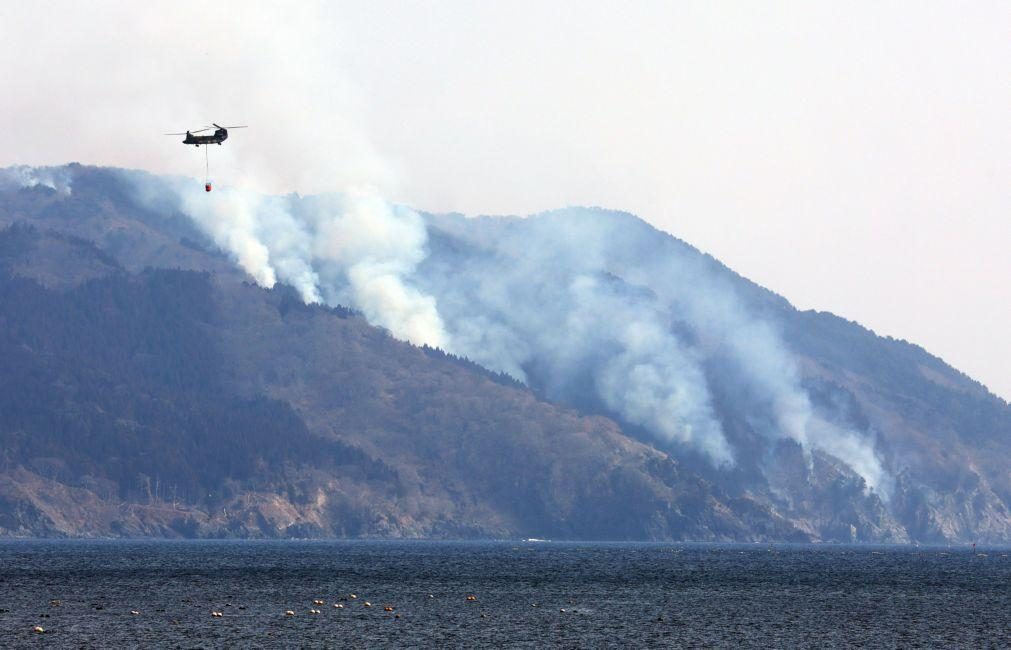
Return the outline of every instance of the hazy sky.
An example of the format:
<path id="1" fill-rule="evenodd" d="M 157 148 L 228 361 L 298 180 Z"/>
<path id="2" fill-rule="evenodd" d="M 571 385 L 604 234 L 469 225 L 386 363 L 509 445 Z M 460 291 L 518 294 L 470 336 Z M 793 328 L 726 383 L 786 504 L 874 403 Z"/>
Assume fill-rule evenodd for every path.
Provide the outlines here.
<path id="1" fill-rule="evenodd" d="M 202 176 L 204 154 L 160 134 L 216 122 L 252 126 L 212 152 L 212 175 L 219 184 L 246 184 L 270 191 L 317 191 L 370 183 L 395 200 L 426 210 L 520 214 L 577 204 L 628 210 L 717 257 L 742 274 L 782 294 L 802 309 L 829 310 L 885 334 L 919 344 L 1011 399 L 1011 10 L 1007 3 L 699 2 L 433 2 L 236 3 L 0 2 L 0 123 L 0 165 L 83 162 Z"/>

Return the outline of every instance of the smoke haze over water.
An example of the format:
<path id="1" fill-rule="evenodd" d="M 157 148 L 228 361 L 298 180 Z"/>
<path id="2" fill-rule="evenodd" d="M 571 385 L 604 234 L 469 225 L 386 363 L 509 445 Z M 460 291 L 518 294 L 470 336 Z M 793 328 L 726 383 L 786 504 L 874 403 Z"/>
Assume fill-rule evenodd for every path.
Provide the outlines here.
<path id="1" fill-rule="evenodd" d="M 716 392 L 729 393 L 730 408 L 771 446 L 779 439 L 794 440 L 809 454 L 816 449 L 842 460 L 887 499 L 891 480 L 867 435 L 817 412 L 799 380 L 796 363 L 783 344 L 775 323 L 758 315 L 738 297 L 729 272 L 714 261 L 629 215 L 594 209 L 569 209 L 523 219 L 428 216 L 391 204 L 370 189 L 311 197 L 263 196 L 237 189 L 206 194 L 181 181 L 170 190 L 143 188 L 148 204 L 165 210 L 167 196 L 258 283 L 268 287 L 280 281 L 295 287 L 306 302 L 349 305 L 399 338 L 444 349 L 531 384 L 551 398 L 596 405 L 627 423 L 639 426 L 664 445 L 694 449 L 717 467 L 733 467 L 739 460 L 715 401 Z"/>

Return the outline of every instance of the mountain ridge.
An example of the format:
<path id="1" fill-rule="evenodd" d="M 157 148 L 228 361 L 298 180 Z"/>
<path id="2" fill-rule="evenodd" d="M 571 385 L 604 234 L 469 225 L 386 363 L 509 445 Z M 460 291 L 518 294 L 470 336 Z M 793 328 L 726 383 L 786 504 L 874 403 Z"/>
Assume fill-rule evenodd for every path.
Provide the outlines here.
<path id="1" fill-rule="evenodd" d="M 79 476 L 62 483 L 32 470 L 31 458 L 5 464 L 0 512 L 23 514 L 0 522 L 4 534 L 255 536 L 493 536 L 621 539 L 691 539 L 885 541 L 1008 540 L 1011 482 L 1006 472 L 1011 414 L 1006 402 L 915 344 L 878 337 L 865 328 L 825 312 L 797 311 L 782 297 L 751 282 L 687 244 L 623 212 L 617 231 L 638 230 L 642 238 L 622 243 L 627 251 L 685 255 L 674 272 L 703 268 L 745 295 L 744 310 L 770 320 L 798 365 L 798 384 L 816 411 L 872 440 L 896 484 L 888 503 L 866 490 L 862 477 L 826 452 L 806 450 L 790 441 L 763 442 L 735 390 L 737 359 L 718 355 L 704 367 L 724 432 L 738 449 L 754 449 L 763 462 L 719 470 L 689 448 L 662 442 L 603 400 L 539 360 L 526 367 L 528 388 L 492 367 L 432 348 L 409 346 L 368 324 L 360 311 L 304 305 L 297 290 L 279 284 L 272 290 L 257 289 L 196 223 L 163 197 L 154 211 L 129 186 L 135 172 L 69 166 L 70 194 L 44 187 L 0 189 L 0 228 L 24 221 L 36 229 L 8 230 L 0 241 L 0 266 L 10 282 L 36 282 L 38 288 L 20 287 L 29 303 L 54 291 L 66 295 L 116 275 L 123 282 L 155 283 L 148 288 L 172 304 L 160 283 L 187 282 L 184 277 L 155 279 L 145 267 L 178 268 L 207 274 L 214 317 L 207 330 L 228 362 L 212 373 L 228 386 L 229 399 L 266 399 L 267 409 L 289 407 L 308 432 L 299 435 L 340 444 L 335 455 L 361 453 L 339 469 L 318 464 L 309 450 L 298 454 L 298 490 L 277 479 L 264 489 L 236 486 L 228 505 L 192 502 L 180 522 L 159 513 L 165 498 L 127 490 L 119 502 L 92 501 L 92 510 L 108 513 L 127 504 L 137 512 L 114 529 L 108 523 L 58 527 L 30 513 L 45 513 L 51 523 L 66 519 L 52 494 L 85 501 Z M 620 256 L 598 267 L 612 274 L 608 284 L 565 263 L 574 252 L 551 239 L 567 236 L 566 220 L 609 219 L 606 211 L 569 209 L 530 219 L 466 220 L 450 215 L 424 215 L 430 249 L 412 279 L 422 289 L 458 291 L 460 285 L 439 286 L 440 272 L 496 271 L 487 259 L 531 258 L 523 242 L 541 246 L 558 266 L 577 270 L 548 291 L 563 297 L 585 277 L 615 305 L 652 305 L 669 297 L 678 305 L 677 284 L 635 281 L 637 269 Z M 572 449 L 548 444 L 556 427 L 591 438 L 577 463 Z M 671 324 L 683 343 L 708 346 L 697 320 Z M 366 466 L 381 477 L 353 495 L 341 473 L 359 474 Z M 325 388 L 361 383 L 383 399 L 352 394 L 343 403 Z M 499 431 L 489 440 L 446 434 L 457 425 L 475 432 Z M 416 439 L 410 428 L 420 422 L 441 422 L 440 427 Z M 430 398 L 410 382 L 431 375 L 424 385 L 444 391 Z M 520 409 L 498 425 L 494 403 Z M 526 472 L 534 448 L 551 461 Z M 378 356 L 361 356 L 377 340 L 391 341 Z M 41 253 L 9 241 L 34 237 Z M 570 480 L 551 479 L 554 464 L 565 468 Z M 400 361 L 376 376 L 369 366 L 387 367 L 387 355 Z M 486 396 L 479 401 L 457 401 L 471 390 Z M 556 423 L 546 430 L 532 425 L 539 418 Z M 502 473 L 519 476 L 511 483 L 492 478 Z M 470 294 L 460 293 L 456 304 L 467 306 Z M 482 470 L 468 481 L 463 467 Z M 499 468 L 487 458 L 510 458 Z M 359 350 L 350 362 L 340 350 Z M 486 381 L 500 388 L 474 388 Z"/>
<path id="2" fill-rule="evenodd" d="M 466 369 L 460 363 L 395 340 L 351 313 L 318 306 L 291 309 L 289 287 L 268 290 L 227 281 L 215 287 L 210 275 L 189 271 L 148 271 L 136 276 L 114 269 L 107 278 L 89 279 L 76 288 L 47 291 L 30 278 L 10 278 L 2 284 L 5 336 L 6 367 L 5 402 L 0 409 L 6 431 L 4 476 L 6 515 L 0 522 L 6 534 L 205 536 L 517 536 L 523 534 L 594 536 L 578 527 L 599 524 L 564 524 L 541 512 L 524 513 L 537 494 L 552 494 L 552 490 L 523 488 L 533 492 L 519 511 L 503 519 L 512 508 L 511 485 L 493 481 L 475 492 L 498 506 L 479 503 L 468 507 L 473 523 L 455 521 L 453 502 L 410 475 L 418 473 L 417 461 L 441 450 L 437 440 L 405 453 L 397 431 L 408 427 L 418 435 L 415 425 L 388 417 L 401 411 L 383 408 L 385 399 L 415 400 L 383 372 L 374 376 L 379 385 L 364 390 L 358 363 L 352 363 L 353 383 L 347 396 L 333 389 L 348 384 L 332 374 L 315 384 L 329 389 L 317 398 L 340 410 L 346 398 L 355 405 L 350 415 L 309 419 L 286 401 L 266 394 L 261 383 L 273 384 L 277 395 L 284 396 L 288 366 L 267 343 L 279 339 L 262 331 L 269 313 L 275 328 L 294 328 L 301 340 L 320 345 L 349 337 L 365 340 L 364 347 L 348 344 L 335 349 L 360 355 L 374 345 L 397 350 L 397 374 L 412 366 L 417 377 L 434 361 L 444 377 L 485 384 L 485 389 L 510 391 L 525 414 L 507 415 L 506 426 L 531 427 L 537 420 L 531 410 L 553 423 L 555 435 L 571 430 L 570 442 L 595 449 L 607 439 L 621 457 L 632 456 L 615 464 L 633 480 L 648 483 L 611 486 L 640 503 L 642 490 L 671 490 L 651 482 L 676 469 L 658 466 L 645 473 L 634 468 L 635 462 L 659 463 L 666 457 L 620 435 L 615 424 L 600 418 L 586 419 L 537 401 L 527 389 L 509 387 Z M 528 458 L 506 439 L 486 440 L 503 407 L 503 397 L 460 403 L 457 417 L 442 416 L 448 430 L 457 419 L 482 436 L 459 433 L 453 447 L 464 467 L 476 468 L 504 453 Z M 72 392 L 48 404 L 35 392 L 55 393 L 44 376 L 36 385 L 23 379 L 46 369 L 27 361 L 29 372 L 19 362 L 20 357 L 34 358 L 33 352 L 44 352 L 44 359 L 59 361 L 54 372 L 76 374 L 104 366 L 110 370 L 59 381 Z M 169 407 L 170 428 L 163 434 L 193 447 L 174 471 L 169 448 L 150 445 L 159 432 L 159 409 Z M 94 436 L 96 431 L 114 431 L 107 442 L 90 441 L 84 446 L 85 460 L 75 460 L 66 448 L 69 425 L 62 417 L 84 425 L 74 438 Z M 60 331 L 83 320 L 94 326 L 99 341 L 71 340 L 67 333 L 45 336 L 46 323 Z M 229 465 L 227 472 L 209 468 L 204 479 L 180 486 L 177 481 L 202 458 Z M 671 523 L 653 522 L 654 532 L 635 521 L 621 538 L 669 536 Z M 16 322 L 13 314 L 26 314 L 22 301 L 36 302 L 41 298 L 55 301 L 48 315 L 37 305 L 27 323 Z M 200 326 L 205 322 L 233 337 L 256 336 L 256 344 L 216 340 L 207 348 L 212 332 Z M 728 509 L 722 506 L 710 515 L 735 536 L 749 534 L 744 526 L 718 514 Z M 258 436 L 254 450 L 246 447 L 251 429 L 280 420 L 288 422 L 283 431 L 274 426 Z M 24 413 L 26 403 L 35 403 L 37 416 L 62 418 L 52 425 L 31 426 L 33 412 Z M 613 470 L 601 469 L 581 484 L 597 484 L 598 498 L 605 499 L 608 483 L 593 483 Z M 581 508 L 586 514 L 571 517 L 612 517 L 622 509 Z M 185 424 L 181 440 L 172 434 L 174 418 L 198 419 L 203 425 Z M 175 320 L 195 315 L 193 336 L 178 340 L 175 334 L 188 328 Z M 440 482 L 457 481 L 461 490 L 468 482 L 449 464 Z M 721 533 L 695 526 L 692 536 L 723 538 Z M 97 445 L 124 459 L 100 458 L 90 451 Z M 535 485 L 551 472 L 545 467 L 524 482 Z M 226 492 L 206 498 L 193 496 L 202 487 Z M 247 357 L 251 350 L 269 356 L 269 365 Z M 202 385 L 202 378 L 234 385 L 229 388 Z M 171 349 L 164 366 L 157 361 L 158 349 Z M 207 363 L 229 368 L 217 374 L 199 366 Z M 83 363 L 73 364 L 71 347 L 85 355 Z M 445 409 L 452 398 L 439 392 L 438 408 Z M 157 455 L 155 466 L 129 460 Z M 305 461 L 321 451 L 327 459 L 321 464 Z M 111 478 L 108 469 L 126 463 L 127 469 Z M 131 354 L 123 356 L 112 340 L 127 344 Z M 271 472 L 293 475 L 279 485 Z M 302 350 L 300 364 L 320 353 Z M 136 441 L 131 432 L 139 425 L 146 438 Z M 60 428 L 63 434 L 54 440 L 43 431 Z M 98 498 L 103 490 L 117 492 L 119 498 Z M 131 342 L 130 330 L 151 341 Z M 269 459 L 282 464 L 275 471 L 262 464 Z M 335 363 L 322 363 L 321 372 L 333 373 Z M 109 349 L 115 354 L 112 360 L 95 359 Z M 579 474 L 571 468 L 551 481 Z M 317 321 L 327 330 L 310 336 Z M 115 305 L 129 306 L 129 314 L 118 314 Z M 242 323 L 255 323 L 254 331 L 241 331 Z M 237 413 L 251 413 L 245 421 L 234 422 Z M 150 380 L 159 392 L 146 397 Z M 123 402 L 139 399 L 138 404 L 123 410 Z M 213 479 L 219 474 L 228 478 L 220 487 Z M 158 322 L 166 326 L 167 339 L 159 333 Z M 480 451 L 491 441 L 496 453 Z M 703 485 L 699 498 L 712 499 Z M 28 348 L 19 358 L 12 347 Z M 290 457 L 298 466 L 284 471 Z M 76 316 L 74 306 L 85 310 L 85 317 Z M 161 394 L 173 397 L 163 408 Z M 186 354 L 187 340 L 198 347 Z M 113 316 L 112 322 L 87 314 Z M 250 310 L 264 312 L 258 318 L 250 317 Z M 166 381 L 179 386 L 170 394 Z M 26 229 L 12 233 L 24 240 Z M 116 397 L 115 403 L 103 398 L 108 393 Z M 546 436 L 535 431 L 534 443 Z M 122 318 L 130 329 L 114 324 Z M 254 456 L 242 462 L 240 452 Z M 349 457 L 343 465 L 333 458 Z M 184 412 L 172 414 L 179 403 Z M 595 451 L 587 457 L 607 456 Z M 413 408 L 426 408 L 424 400 Z"/>

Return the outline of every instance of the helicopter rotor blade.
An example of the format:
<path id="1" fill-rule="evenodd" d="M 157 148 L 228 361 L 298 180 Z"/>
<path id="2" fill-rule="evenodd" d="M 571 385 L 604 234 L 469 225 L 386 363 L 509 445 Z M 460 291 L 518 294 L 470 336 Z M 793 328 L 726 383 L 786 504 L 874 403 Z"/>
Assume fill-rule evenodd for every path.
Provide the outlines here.
<path id="1" fill-rule="evenodd" d="M 219 127 L 217 128 L 231 129 L 244 128 L 248 128 L 248 126 L 247 125 L 237 126 L 224 126 L 215 124 L 214 126 Z"/>
<path id="2" fill-rule="evenodd" d="M 207 127 L 196 130 L 193 130 L 185 132 L 175 133 L 168 133 L 164 135 L 183 135 L 200 133 L 211 129 L 214 127 Z"/>

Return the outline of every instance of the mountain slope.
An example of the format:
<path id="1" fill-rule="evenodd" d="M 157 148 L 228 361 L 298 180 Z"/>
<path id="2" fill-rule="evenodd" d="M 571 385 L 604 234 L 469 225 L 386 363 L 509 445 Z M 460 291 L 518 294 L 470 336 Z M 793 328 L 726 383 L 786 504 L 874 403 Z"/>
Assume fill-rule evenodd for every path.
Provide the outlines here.
<path id="1" fill-rule="evenodd" d="M 431 217 L 433 253 L 422 272 L 441 301 L 448 290 L 467 297 L 454 299 L 471 311 L 504 268 L 517 276 L 509 285 L 528 297 L 525 287 L 541 276 L 538 292 L 571 295 L 575 276 L 606 273 L 606 282 L 597 282 L 592 304 L 614 304 L 599 297 L 610 294 L 622 297 L 619 306 L 650 304 L 656 321 L 670 324 L 673 342 L 696 351 L 727 437 L 736 448 L 749 450 L 737 464 L 737 475 L 710 471 L 710 462 L 694 462 L 682 447 L 677 453 L 693 468 L 730 491 L 754 495 L 813 534 L 842 538 L 847 524 L 831 517 L 856 506 L 872 538 L 874 526 L 887 530 L 897 523 L 912 539 L 931 541 L 982 539 L 1005 540 L 1011 537 L 1009 486 L 1011 478 L 1011 407 L 979 384 L 913 344 L 877 336 L 862 327 L 829 314 L 797 311 L 780 297 L 748 281 L 697 250 L 627 214 L 594 209 L 568 209 L 522 219 L 494 217 L 467 219 L 451 215 Z M 787 424 L 772 403 L 798 399 L 810 405 L 798 412 L 821 420 L 831 433 L 846 429 L 876 455 L 892 487 L 879 492 L 889 502 L 882 507 L 832 487 L 835 471 L 849 472 L 830 460 L 823 475 L 780 429 Z M 638 429 L 594 387 L 536 362 L 523 368 L 529 381 L 555 399 L 614 416 L 632 434 Z M 486 302 L 488 312 L 502 314 L 500 322 L 511 321 L 503 305 Z M 774 444 L 762 430 L 762 417 L 774 419 Z M 548 310 L 559 323 L 571 318 L 572 310 Z M 470 284 L 444 281 L 450 273 L 462 273 Z M 592 327 L 607 328 L 610 324 L 599 318 Z M 821 448 L 832 455 L 831 439 Z M 638 431 L 645 440 L 653 437 L 649 431 Z M 640 295 L 633 303 L 624 296 Z"/>
<path id="2" fill-rule="evenodd" d="M 851 400 L 851 408 L 879 433 L 897 471 L 897 492 L 893 509 L 916 539 L 928 541 L 971 539 L 1007 540 L 1011 535 L 1008 506 L 1011 502 L 1011 419 L 1007 403 L 993 395 L 979 384 L 916 346 L 900 341 L 883 339 L 857 325 L 826 313 L 794 313 L 788 325 L 789 341 L 805 359 L 811 383 L 822 384 L 829 380 Z"/>
<path id="3" fill-rule="evenodd" d="M 0 433 L 10 440 L 0 480 L 0 526 L 9 534 L 516 536 L 619 539 L 814 539 L 848 541 L 1005 541 L 1011 538 L 1011 407 L 916 345 L 884 338 L 833 315 L 797 311 L 779 296 L 737 275 L 709 256 L 625 213 L 573 208 L 524 219 L 404 214 L 325 197 L 180 196 L 178 182 L 141 173 L 73 166 L 46 175 L 66 184 L 0 187 L 0 227 L 24 222 L 0 237 L 4 353 L 16 362 L 4 377 L 10 396 L 0 414 Z M 435 314 L 448 351 L 404 344 L 368 321 L 397 330 L 394 305 L 423 320 Z M 376 302 L 368 282 L 378 278 L 399 291 L 400 304 Z M 313 291 L 329 304 L 350 304 L 365 313 L 303 304 Z"/>
<path id="4" fill-rule="evenodd" d="M 83 535 L 394 536 L 528 536 L 594 538 L 747 538 L 800 536 L 785 522 L 748 500 L 728 500 L 704 481 L 683 476 L 670 457 L 624 436 L 612 421 L 580 415 L 537 400 L 529 391 L 465 362 L 399 342 L 348 311 L 304 306 L 286 287 L 271 291 L 193 271 L 151 270 L 132 275 L 88 243 L 17 226 L 0 234 L 0 335 L 0 433 L 5 454 L 0 482 L 0 525 L 7 534 Z M 48 288 L 22 273 L 26 257 L 45 262 L 45 279 L 97 268 L 74 287 L 64 276 Z M 41 253 L 70 246 L 73 253 L 50 258 Z"/>

